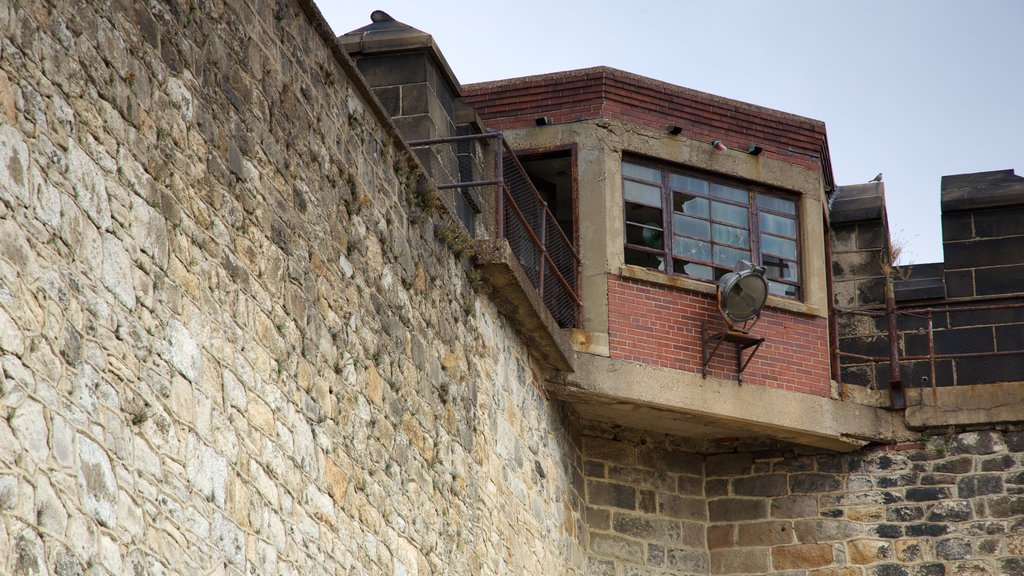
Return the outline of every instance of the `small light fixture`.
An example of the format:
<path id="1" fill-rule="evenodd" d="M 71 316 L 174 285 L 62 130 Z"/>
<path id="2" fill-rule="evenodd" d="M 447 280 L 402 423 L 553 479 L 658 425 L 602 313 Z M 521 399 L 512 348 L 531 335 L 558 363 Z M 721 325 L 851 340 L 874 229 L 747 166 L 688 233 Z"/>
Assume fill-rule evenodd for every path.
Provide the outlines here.
<path id="1" fill-rule="evenodd" d="M 721 152 L 727 151 L 729 149 L 725 145 L 721 140 L 715 140 L 711 142 L 713 146 L 716 151 Z"/>
<path id="2" fill-rule="evenodd" d="M 535 118 L 535 124 L 538 126 L 547 126 L 552 124 L 551 118 L 546 116 L 545 116 Z"/>
<path id="3" fill-rule="evenodd" d="M 750 144 L 747 149 L 747 154 L 755 156 L 759 156 L 763 152 L 763 148 L 756 144 Z"/>
<path id="4" fill-rule="evenodd" d="M 679 135 L 682 131 L 682 127 L 677 125 L 666 125 L 666 132 L 671 135 Z"/>

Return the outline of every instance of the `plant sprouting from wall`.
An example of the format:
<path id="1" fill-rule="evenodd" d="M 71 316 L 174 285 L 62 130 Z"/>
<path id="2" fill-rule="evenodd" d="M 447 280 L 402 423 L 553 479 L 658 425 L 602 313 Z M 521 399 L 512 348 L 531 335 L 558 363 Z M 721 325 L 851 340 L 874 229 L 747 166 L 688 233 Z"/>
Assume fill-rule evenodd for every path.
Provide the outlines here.
<path id="1" fill-rule="evenodd" d="M 460 259 L 473 256 L 475 251 L 472 238 L 466 230 L 460 225 L 456 223 L 451 223 L 437 230 L 437 237 Z"/>

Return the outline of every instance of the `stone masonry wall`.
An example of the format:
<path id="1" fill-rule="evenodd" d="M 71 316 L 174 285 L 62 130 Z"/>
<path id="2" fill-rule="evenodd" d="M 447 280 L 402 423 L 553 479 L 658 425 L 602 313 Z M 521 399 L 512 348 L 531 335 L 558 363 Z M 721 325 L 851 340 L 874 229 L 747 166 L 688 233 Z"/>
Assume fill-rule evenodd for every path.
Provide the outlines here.
<path id="1" fill-rule="evenodd" d="M 468 285 L 461 265 L 433 235 L 441 216 L 409 218 L 406 193 L 416 180 L 411 158 L 356 80 L 319 15 L 305 0 L 27 1 L 0 2 L 0 524 L 0 574 L 579 574 L 586 560 L 577 548 L 579 455 L 569 413 L 543 399 L 533 385 L 540 376 L 506 321 Z"/>
<path id="2" fill-rule="evenodd" d="M 588 426 L 582 433 L 590 574 L 605 576 L 755 575 L 816 576 L 1023 576 L 1024 567 L 1024 432 L 978 431 L 932 437 L 910 445 L 866 449 L 851 454 L 809 453 L 804 449 L 764 445 L 721 454 L 728 444 L 657 436 L 606 426 Z"/>

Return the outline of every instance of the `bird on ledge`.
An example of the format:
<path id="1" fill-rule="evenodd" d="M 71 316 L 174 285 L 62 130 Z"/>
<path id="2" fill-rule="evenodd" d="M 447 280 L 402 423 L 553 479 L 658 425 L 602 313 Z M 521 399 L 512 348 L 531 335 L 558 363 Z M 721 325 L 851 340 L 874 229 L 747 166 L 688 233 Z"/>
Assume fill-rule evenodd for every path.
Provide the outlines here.
<path id="1" fill-rule="evenodd" d="M 883 174 L 880 172 L 876 177 L 868 182 L 882 182 L 883 178 Z"/>

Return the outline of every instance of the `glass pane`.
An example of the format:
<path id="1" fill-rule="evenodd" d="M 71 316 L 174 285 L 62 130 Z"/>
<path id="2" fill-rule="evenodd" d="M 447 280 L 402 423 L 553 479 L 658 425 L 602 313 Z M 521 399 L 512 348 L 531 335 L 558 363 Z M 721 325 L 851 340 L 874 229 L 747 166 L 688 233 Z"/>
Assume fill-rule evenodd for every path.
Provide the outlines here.
<path id="1" fill-rule="evenodd" d="M 678 274 L 684 274 L 688 276 L 701 279 L 712 280 L 714 275 L 714 269 L 706 265 L 678 260 L 673 260 L 674 272 Z"/>
<path id="2" fill-rule="evenodd" d="M 662 240 L 663 234 L 662 230 L 660 226 L 653 226 L 631 223 L 627 223 L 627 230 L 626 239 L 627 243 L 662 250 L 664 249 Z"/>
<path id="3" fill-rule="evenodd" d="M 693 191 L 703 195 L 708 195 L 708 183 L 707 181 L 677 174 L 670 174 L 670 180 L 672 188 Z"/>
<path id="4" fill-rule="evenodd" d="M 690 260 L 711 261 L 711 244 L 707 242 L 676 236 L 674 240 L 672 249 L 674 257 Z"/>
<path id="5" fill-rule="evenodd" d="M 786 260 L 773 256 L 763 255 L 763 264 L 766 268 L 766 276 L 771 279 L 780 279 L 792 281 L 799 281 L 799 270 L 796 262 Z"/>
<path id="6" fill-rule="evenodd" d="M 761 250 L 762 254 L 770 254 L 796 260 L 797 256 L 796 241 L 772 236 L 765 234 L 761 234 Z"/>
<path id="7" fill-rule="evenodd" d="M 796 205 L 795 201 L 772 196 L 768 196 L 763 194 L 758 194 L 757 199 L 758 207 L 788 214 L 796 215 Z"/>
<path id="8" fill-rule="evenodd" d="M 660 207 L 662 205 L 661 196 L 661 189 L 660 187 L 629 181 L 623 181 L 624 189 L 624 196 L 626 200 L 643 204 Z"/>
<path id="9" fill-rule="evenodd" d="M 622 171 L 624 176 L 650 181 L 660 184 L 662 179 L 660 170 L 644 166 L 624 162 L 622 165 Z"/>
<path id="10" fill-rule="evenodd" d="M 760 228 L 762 232 L 792 237 L 797 237 L 797 228 L 795 219 L 775 215 L 761 212 L 759 215 Z"/>
<path id="11" fill-rule="evenodd" d="M 713 183 L 710 186 L 711 195 L 717 197 L 724 198 L 747 205 L 749 202 L 749 195 L 747 191 L 740 189 Z"/>
<path id="12" fill-rule="evenodd" d="M 769 280 L 768 282 L 769 288 L 769 292 L 772 294 L 792 298 L 799 298 L 799 288 L 796 286 L 773 281 Z"/>
<path id="13" fill-rule="evenodd" d="M 720 202 L 711 202 L 711 208 L 712 218 L 717 221 L 729 223 L 744 228 L 749 228 L 748 209 L 743 207 L 733 205 Z"/>
<path id="14" fill-rule="evenodd" d="M 625 216 L 627 222 L 650 225 L 654 226 L 658 228 L 662 228 L 662 212 L 659 207 L 654 207 L 627 203 L 625 206 Z"/>
<path id="15" fill-rule="evenodd" d="M 673 194 L 674 204 L 674 211 L 707 218 L 709 214 L 709 203 L 707 199 L 693 196 L 693 195 L 676 192 Z"/>
<path id="16" fill-rule="evenodd" d="M 750 255 L 749 251 L 739 250 L 723 246 L 716 245 L 714 248 L 714 264 L 724 266 L 732 270 L 740 259 L 750 260 Z"/>
<path id="17" fill-rule="evenodd" d="M 749 249 L 749 232 L 744 229 L 727 226 L 719 224 L 713 224 L 713 231 L 714 235 L 713 238 L 716 243 L 724 243 L 740 248 Z"/>
<path id="18" fill-rule="evenodd" d="M 665 268 L 663 256 L 626 248 L 625 251 L 625 263 L 628 265 L 635 265 L 664 271 Z"/>
<path id="19" fill-rule="evenodd" d="M 674 215 L 673 226 L 673 233 L 683 235 L 705 240 L 710 239 L 710 223 L 707 221 L 689 217 L 677 213 Z"/>

